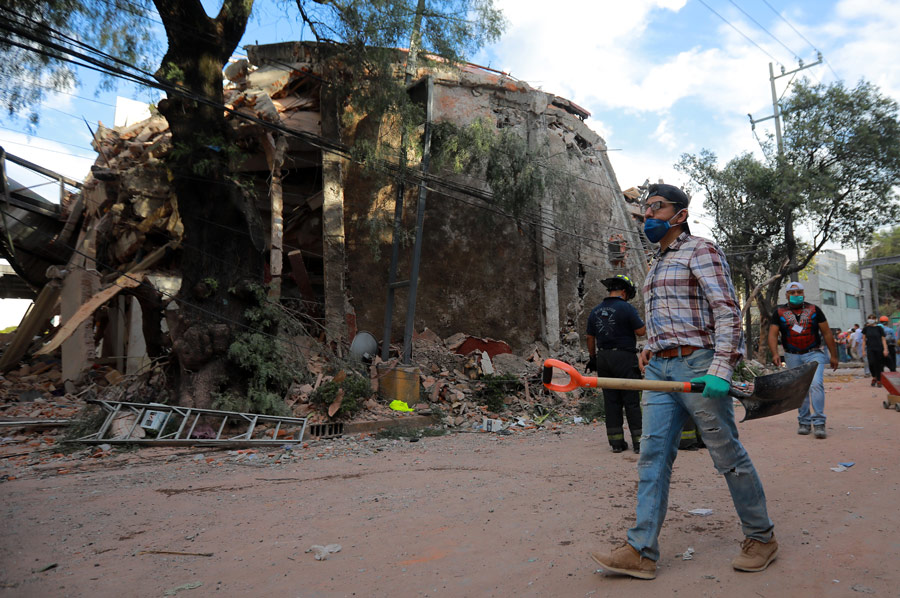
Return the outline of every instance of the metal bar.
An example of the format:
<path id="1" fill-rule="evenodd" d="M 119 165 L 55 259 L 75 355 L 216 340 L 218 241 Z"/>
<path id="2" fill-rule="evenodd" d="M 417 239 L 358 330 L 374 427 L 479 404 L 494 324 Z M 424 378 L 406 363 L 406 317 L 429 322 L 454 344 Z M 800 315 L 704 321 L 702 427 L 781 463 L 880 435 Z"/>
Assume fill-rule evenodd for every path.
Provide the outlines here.
<path id="1" fill-rule="evenodd" d="M 798 68 L 791 71 L 787 71 L 779 75 L 773 77 L 774 79 L 778 79 L 783 77 L 788 76 L 800 71 L 817 65 L 823 62 L 822 58 L 813 63 L 803 65 Z"/>
<path id="2" fill-rule="evenodd" d="M 147 409 L 142 409 L 136 416 L 135 420 L 132 426 L 129 431 L 126 435 L 126 438 L 130 438 L 137 427 L 142 420 Z"/>
<path id="3" fill-rule="evenodd" d="M 115 419 L 121 408 L 122 404 L 116 404 L 115 408 L 113 409 L 111 414 L 107 418 L 101 428 L 98 432 L 98 438 L 103 438 L 103 436 L 111 425 L 113 420 Z M 103 402 L 104 407 L 108 409 L 111 408 L 106 402 Z"/>
<path id="4" fill-rule="evenodd" d="M 180 426 L 175 435 L 175 440 L 180 438 L 185 426 L 187 425 L 187 422 L 190 415 L 190 408 L 185 412 L 178 412 L 183 418 Z"/>
<path id="5" fill-rule="evenodd" d="M 870 269 L 879 266 L 900 263 L 900 255 L 895 255 L 893 256 L 883 257 L 866 259 L 859 262 L 860 269 Z"/>
<path id="6" fill-rule="evenodd" d="M 187 435 L 187 439 L 190 439 L 198 422 L 201 415 L 200 413 L 197 413 L 193 423 Z"/>
<path id="7" fill-rule="evenodd" d="M 276 440 L 269 439 L 247 440 L 237 440 L 223 439 L 219 440 L 207 439 L 175 439 L 169 440 L 147 439 L 130 439 L 126 440 L 116 439 L 95 439 L 85 438 L 76 440 L 86 444 L 136 444 L 160 446 L 189 446 L 200 445 L 223 446 L 277 446 L 287 444 L 295 445 L 303 440 L 286 439 Z"/>
<path id="8" fill-rule="evenodd" d="M 15 163 L 35 171 L 48 177 L 53 178 L 79 189 L 82 188 L 82 183 L 69 178 L 19 157 L 13 155 L 6 152 L 6 158 Z"/>
<path id="9" fill-rule="evenodd" d="M 88 402 L 101 405 L 108 414 L 99 432 L 77 439 L 77 441 L 93 444 L 108 442 L 115 444 L 126 444 L 130 443 L 166 446 L 181 446 L 203 444 L 221 446 L 253 446 L 287 444 L 293 444 L 303 441 L 308 427 L 308 418 L 270 416 L 204 409 L 183 408 L 176 406 L 107 401 L 88 398 Z M 133 433 L 148 411 L 166 412 L 160 431 L 162 433 L 173 417 L 180 416 L 182 420 L 176 432 L 151 438 L 134 438 Z M 115 419 L 127 411 L 134 414 L 137 418 L 128 433 L 123 438 L 105 439 L 103 437 Z M 218 417 L 222 419 L 215 439 L 195 439 L 191 437 L 199 423 L 199 419 L 204 415 L 210 417 Z M 227 422 L 236 418 L 245 421 L 248 427 L 246 431 L 234 437 L 222 438 Z M 252 439 L 252 434 L 259 423 L 275 423 L 273 438 Z M 295 430 L 292 438 L 278 438 L 280 431 L 289 426 L 300 427 L 299 436 Z M 181 436 L 187 427 L 187 436 Z M 189 418 L 194 420 L 188 428 Z"/>
<path id="10" fill-rule="evenodd" d="M 410 273 L 403 350 L 401 362 L 405 364 L 411 364 L 412 340 L 414 325 L 416 300 L 423 239 L 423 231 L 427 192 L 423 177 L 423 181 L 419 185 L 417 208 L 416 231 L 413 256 Z M 422 175 L 427 175 L 430 162 L 431 126 L 433 115 L 433 79 L 429 76 L 425 76 L 426 94 L 426 108 L 423 155 L 421 165 Z"/>
<path id="11" fill-rule="evenodd" d="M 145 403 L 108 401 L 100 399 L 87 399 L 87 403 L 102 404 L 108 405 L 111 410 L 114 405 L 131 406 L 139 408 L 152 407 L 153 409 L 163 411 L 168 410 L 180 413 L 197 413 L 223 416 L 225 415 L 246 417 L 249 421 L 253 418 L 258 418 L 262 421 L 280 421 L 302 423 L 306 418 L 276 416 L 220 410 L 181 407 L 173 405 L 151 404 Z"/>

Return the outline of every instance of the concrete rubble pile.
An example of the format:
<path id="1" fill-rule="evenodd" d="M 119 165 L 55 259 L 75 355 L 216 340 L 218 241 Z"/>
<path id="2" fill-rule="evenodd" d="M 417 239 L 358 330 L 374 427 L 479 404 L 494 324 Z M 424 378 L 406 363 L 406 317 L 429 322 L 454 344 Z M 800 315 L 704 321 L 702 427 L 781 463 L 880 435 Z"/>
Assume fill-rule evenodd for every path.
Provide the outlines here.
<path id="1" fill-rule="evenodd" d="M 641 281 L 644 269 L 642 255 L 624 248 L 639 246 L 639 235 L 626 232 L 632 223 L 605 155 L 606 143 L 583 123 L 589 114 L 568 100 L 535 89 L 502 73 L 468 64 L 456 74 L 434 72 L 436 116 L 463 126 L 480 117 L 494 120 L 498 128 L 539 129 L 538 137 L 554 154 L 569 155 L 582 178 L 604 181 L 581 191 L 594 200 L 584 222 L 610 222 L 618 232 L 614 240 L 605 229 L 584 231 L 582 237 L 603 239 L 599 246 L 575 239 L 534 241 L 515 223 L 474 219 L 474 212 L 435 192 L 428 216 L 433 240 L 425 246 L 416 320 L 433 327 L 415 335 L 416 399 L 409 407 L 447 430 L 479 430 L 485 419 L 501 420 L 507 433 L 574 420 L 582 393 L 552 394 L 539 383 L 542 360 L 552 356 L 577 365 L 586 361 L 579 336 L 591 307 L 602 299 L 601 281 L 613 268 Z M 180 287 L 179 255 L 189 247 L 165 161 L 178 154 L 165 118 L 155 115 L 126 127 L 98 129 L 92 144 L 99 156 L 82 188 L 84 214 L 70 262 L 53 273 L 61 289 L 62 323 L 81 319 L 48 344 L 46 354 L 7 371 L 0 387 L 4 417 L 73 417 L 88 396 L 111 400 L 165 402 L 162 365 L 167 349 L 165 315 Z M 350 224 L 380 217 L 363 197 L 394 197 L 391 188 L 370 189 L 366 175 L 349 162 L 330 170 L 327 161 L 341 160 L 296 136 L 280 139 L 271 129 L 227 113 L 242 156 L 232 166 L 254 188 L 259 222 L 268 222 L 275 209 L 269 199 L 274 149 L 283 141 L 283 256 L 280 300 L 284 306 L 302 305 L 321 327 L 339 332 L 328 350 L 318 336 L 292 340 L 302 346 L 304 363 L 284 401 L 292 414 L 315 423 L 388 420 L 408 417 L 389 408 L 383 388 L 384 373 L 398 367 L 396 361 L 349 364 L 331 352 L 342 354 L 359 329 L 382 325 L 386 265 L 369 254 L 365 228 Z M 226 68 L 225 100 L 230 110 L 311 135 L 351 139 L 361 130 L 326 114 L 321 78 L 302 43 L 255 47 L 247 59 Z M 373 389 L 356 414 L 347 416 L 311 401 L 322 387 L 353 370 L 368 378 Z M 4 439 L 3 454 L 48 443 L 36 431 L 20 430 Z M 507 254 L 505 285 L 497 285 L 495 263 L 482 257 L 495 254 L 499 245 Z M 160 338 L 144 337 L 149 304 L 160 314 Z M 327 228 L 323 205 L 342 215 L 335 231 Z M 56 361 L 36 378 L 33 371 L 48 359 Z M 266 245 L 272 247 L 272 233 L 262 226 Z M 387 215 L 394 212 L 388 201 L 377 208 Z M 31 390 L 41 394 L 32 401 L 21 400 Z M 330 188 L 342 189 L 337 199 L 327 197 Z M 62 438 L 62 428 L 51 432 L 55 442 Z M 324 239 L 342 238 L 343 244 L 324 243 Z M 453 334 L 461 328 L 479 335 Z M 552 349 L 533 340 L 544 337 Z M 559 246 L 542 251 L 548 242 Z"/>

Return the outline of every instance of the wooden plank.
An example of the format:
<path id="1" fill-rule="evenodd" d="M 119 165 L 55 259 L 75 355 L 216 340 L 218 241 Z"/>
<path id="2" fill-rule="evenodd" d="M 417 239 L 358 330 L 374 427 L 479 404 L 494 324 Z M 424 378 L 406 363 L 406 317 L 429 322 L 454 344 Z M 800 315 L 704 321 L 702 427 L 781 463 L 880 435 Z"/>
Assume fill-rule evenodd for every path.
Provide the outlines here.
<path id="1" fill-rule="evenodd" d="M 0 371 L 7 371 L 17 364 L 26 353 L 31 344 L 33 338 L 38 332 L 42 324 L 52 317 L 60 296 L 60 287 L 55 284 L 49 284 L 44 286 L 34 303 L 29 308 L 15 332 L 11 343 L 0 359 Z"/>
<path id="2" fill-rule="evenodd" d="M 109 287 L 97 293 L 84 303 L 68 321 L 64 323 L 51 341 L 35 353 L 35 355 L 43 355 L 48 354 L 55 350 L 70 336 L 74 333 L 78 326 L 94 313 L 98 308 L 111 299 L 124 289 L 136 287 L 141 284 L 141 275 L 126 275 L 121 276 Z"/>

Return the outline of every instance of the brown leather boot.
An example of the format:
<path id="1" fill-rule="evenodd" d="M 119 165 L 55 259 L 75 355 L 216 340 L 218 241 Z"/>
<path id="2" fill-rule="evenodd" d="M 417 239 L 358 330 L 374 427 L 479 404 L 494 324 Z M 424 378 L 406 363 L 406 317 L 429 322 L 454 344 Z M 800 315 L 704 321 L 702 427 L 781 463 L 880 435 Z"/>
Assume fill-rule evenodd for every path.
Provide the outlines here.
<path id="1" fill-rule="evenodd" d="M 650 559 L 642 557 L 630 544 L 626 543 L 607 554 L 597 553 L 591 553 L 591 557 L 606 571 L 617 573 L 641 579 L 654 579 L 656 575 L 656 562 Z"/>
<path id="2" fill-rule="evenodd" d="M 769 542 L 765 543 L 752 538 L 746 538 L 741 544 L 741 554 L 736 557 L 732 562 L 733 568 L 740 571 L 751 572 L 757 572 L 765 570 L 768 566 L 776 557 L 778 550 L 778 544 L 773 533 L 773 535 Z"/>

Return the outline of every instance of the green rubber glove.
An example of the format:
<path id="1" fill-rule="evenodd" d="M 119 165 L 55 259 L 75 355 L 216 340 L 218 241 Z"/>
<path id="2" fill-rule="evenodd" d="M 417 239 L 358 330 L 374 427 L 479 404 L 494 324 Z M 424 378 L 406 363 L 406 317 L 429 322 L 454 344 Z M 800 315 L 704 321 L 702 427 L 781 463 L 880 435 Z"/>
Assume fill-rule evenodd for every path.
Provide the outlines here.
<path id="1" fill-rule="evenodd" d="M 705 385 L 702 395 L 707 398 L 719 399 L 727 396 L 731 386 L 729 381 L 714 375 L 708 374 L 704 376 L 692 379 L 690 383 L 704 383 Z"/>

